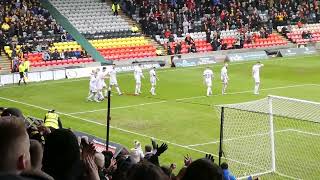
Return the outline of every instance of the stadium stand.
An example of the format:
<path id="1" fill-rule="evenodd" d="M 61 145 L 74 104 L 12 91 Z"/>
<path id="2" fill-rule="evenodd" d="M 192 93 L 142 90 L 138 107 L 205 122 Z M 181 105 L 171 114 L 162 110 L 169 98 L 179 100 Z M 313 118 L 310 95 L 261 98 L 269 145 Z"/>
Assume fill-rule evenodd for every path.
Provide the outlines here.
<path id="1" fill-rule="evenodd" d="M 282 33 L 290 40 L 294 43 L 301 44 L 306 44 L 310 42 L 320 42 L 320 24 L 318 23 L 316 24 L 306 24 L 300 27 L 298 25 L 280 26 L 277 27 L 278 32 Z"/>
<path id="2" fill-rule="evenodd" d="M 94 0 L 84 1 L 85 0 L 79 1 L 73 0 L 63 1 L 51 0 L 52 4 L 78 29 L 86 38 L 90 39 L 89 41 L 106 59 L 113 60 L 122 60 L 138 58 L 143 58 L 156 56 L 156 48 L 144 37 L 139 33 L 132 32 L 133 26 L 124 20 L 121 15 L 115 16 L 111 8 L 110 4 Z M 70 49 L 77 42 L 72 42 L 63 44 Z M 61 47 L 62 43 L 56 45 Z"/>
<path id="3" fill-rule="evenodd" d="M 59 55 L 57 56 L 53 56 L 54 51 L 48 51 L 53 43 L 63 41 L 72 41 L 72 36 L 66 32 L 64 30 L 53 18 L 47 10 L 41 7 L 38 0 L 18 1 L 9 0 L 5 1 L 1 1 L 1 21 L 0 25 L 4 38 L 5 43 L 4 50 L 7 55 L 12 61 L 12 69 L 15 70 L 14 65 L 18 63 L 15 61 L 21 61 L 26 58 L 29 58 L 32 67 L 43 66 L 47 66 L 65 64 L 70 64 L 86 62 L 94 61 L 87 56 L 86 53 L 81 51 L 80 55 L 74 55 L 65 59 L 60 57 L 61 51 L 58 51 Z M 45 59 L 51 61 L 44 61 L 43 57 L 46 52 L 50 55 Z M 76 51 L 68 54 L 78 53 Z M 74 60 L 66 60 L 70 58 Z"/>
<path id="4" fill-rule="evenodd" d="M 154 37 L 158 42 L 167 48 L 167 42 L 171 40 L 171 51 L 177 42 L 181 42 L 188 34 L 197 41 L 196 48 L 198 52 L 203 52 L 213 50 L 240 48 L 251 48 L 268 47 L 278 45 L 286 45 L 287 41 L 279 34 L 272 31 L 278 27 L 301 21 L 308 23 L 314 23 L 319 21 L 319 14 L 318 1 L 296 1 L 292 0 L 286 1 L 274 1 L 256 0 L 248 2 L 246 1 L 224 1 L 220 0 L 206 1 L 196 1 L 192 0 L 182 1 L 162 1 L 146 0 L 142 1 L 132 0 L 123 0 L 124 11 L 131 17 L 141 24 L 142 28 L 145 33 Z M 182 42 L 182 53 L 188 53 Z"/>
<path id="5" fill-rule="evenodd" d="M 164 153 L 168 148 L 167 144 L 163 143 L 159 146 L 154 140 L 150 140 L 152 145 L 145 145 L 145 154 L 139 141 L 134 141 L 134 147 L 130 150 L 124 149 L 114 159 L 114 154 L 110 151 L 106 151 L 98 152 L 92 142 L 88 141 L 88 137 L 78 137 L 69 129 L 46 127 L 42 120 L 37 120 L 30 122 L 18 108 L 1 108 L 0 127 L 0 153 L 4 157 L 0 163 L 0 179 L 22 179 L 34 180 L 38 179 L 49 180 L 65 180 L 69 179 L 78 180 L 84 179 L 89 180 L 105 180 L 109 179 L 122 180 L 173 180 L 177 179 L 186 180 L 191 180 L 198 178 L 205 180 L 214 179 L 222 179 L 224 174 L 228 174 L 229 178 L 234 178 L 228 169 L 227 163 L 220 167 L 215 164 L 213 156 L 208 154 L 203 158 L 193 161 L 188 155 L 184 160 L 185 167 L 181 169 L 178 175 L 174 175 L 173 171 L 176 167 L 175 163 L 168 166 L 161 166 L 159 160 L 159 156 Z M 11 153 L 10 157 L 8 153 Z"/>

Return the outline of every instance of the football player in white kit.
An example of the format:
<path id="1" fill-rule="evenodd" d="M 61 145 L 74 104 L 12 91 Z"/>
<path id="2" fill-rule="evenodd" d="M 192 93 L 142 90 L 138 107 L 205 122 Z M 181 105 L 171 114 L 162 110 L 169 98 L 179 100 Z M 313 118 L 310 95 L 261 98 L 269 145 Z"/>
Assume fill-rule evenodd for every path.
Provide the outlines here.
<path id="1" fill-rule="evenodd" d="M 103 67 L 102 72 L 103 81 L 102 82 L 102 91 L 101 91 L 106 99 L 107 95 L 108 97 L 108 90 L 107 86 L 105 82 L 105 79 L 107 79 L 108 71 L 107 73 L 107 68 L 105 67 Z"/>
<path id="2" fill-rule="evenodd" d="M 96 70 L 97 78 L 96 76 L 97 80 L 97 95 L 96 95 L 98 100 L 100 100 L 100 101 L 104 99 L 103 93 L 102 92 L 103 86 L 105 82 L 104 83 L 104 78 L 103 74 L 98 67 Z"/>
<path id="3" fill-rule="evenodd" d="M 213 95 L 212 94 L 212 85 L 213 75 L 213 71 L 208 67 L 204 70 L 203 75 L 205 85 L 206 83 L 207 89 L 207 96 Z"/>
<path id="4" fill-rule="evenodd" d="M 255 82 L 254 93 L 254 94 L 258 95 L 256 94 L 259 94 L 260 80 L 260 68 L 264 66 L 259 60 L 252 68 L 252 75 Z"/>
<path id="5" fill-rule="evenodd" d="M 96 71 L 94 70 L 93 69 L 90 77 L 89 90 L 89 96 L 87 98 L 88 101 L 92 101 L 101 102 L 98 100 L 97 91 L 98 93 L 97 86 L 98 80 Z"/>
<path id="6" fill-rule="evenodd" d="M 157 77 L 155 69 L 157 68 L 155 67 L 154 67 L 149 71 L 150 79 L 151 87 L 150 92 L 152 95 L 156 95 L 155 91 L 156 89 L 156 84 L 157 80 L 159 81 L 158 77 Z"/>
<path id="7" fill-rule="evenodd" d="M 229 79 L 228 74 L 228 65 L 229 64 L 225 63 L 221 70 L 221 80 L 223 85 L 222 90 L 222 95 L 226 94 L 226 91 L 228 84 Z"/>
<path id="8" fill-rule="evenodd" d="M 140 95 L 141 93 L 141 78 L 145 78 L 144 77 L 141 67 L 141 64 L 139 64 L 139 65 L 135 67 L 134 73 L 134 77 L 136 82 L 135 93 L 135 95 Z"/>
<path id="9" fill-rule="evenodd" d="M 121 94 L 122 96 L 122 92 L 121 92 L 117 82 L 116 72 L 117 74 L 115 67 L 115 65 L 113 65 L 112 68 L 108 73 L 110 79 L 109 82 L 109 89 L 111 90 L 114 85 L 115 87 L 115 88 L 120 96 Z"/>

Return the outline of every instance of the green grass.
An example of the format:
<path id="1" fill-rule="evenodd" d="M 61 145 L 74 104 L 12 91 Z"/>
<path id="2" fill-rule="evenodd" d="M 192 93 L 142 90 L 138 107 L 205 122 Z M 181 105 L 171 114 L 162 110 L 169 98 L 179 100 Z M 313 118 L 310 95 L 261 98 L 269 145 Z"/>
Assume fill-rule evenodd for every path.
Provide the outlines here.
<path id="1" fill-rule="evenodd" d="M 319 84 L 320 75 L 319 71 L 320 65 L 319 55 L 311 57 L 300 57 L 284 59 L 276 59 L 264 61 L 265 66 L 261 71 L 262 90 L 258 96 L 252 94 L 253 86 L 253 81 L 251 77 L 251 69 L 254 62 L 231 63 L 229 67 L 230 82 L 227 95 L 223 96 L 219 95 L 221 91 L 220 74 L 221 64 L 212 65 L 216 78 L 214 82 L 214 97 L 204 97 L 206 90 L 202 78 L 203 67 L 158 70 L 159 82 L 156 90 L 158 95 L 154 97 L 149 95 L 150 84 L 148 78 L 144 79 L 142 86 L 143 91 L 141 96 L 132 96 L 134 89 L 134 79 L 132 73 L 118 74 L 118 81 L 121 89 L 128 95 L 120 96 L 112 95 L 112 118 L 111 141 L 117 142 L 131 148 L 134 140 L 139 140 L 143 145 L 150 144 L 150 136 L 170 143 L 168 151 L 161 156 L 161 163 L 166 166 L 173 162 L 178 164 L 179 169 L 182 165 L 184 155 L 189 154 L 195 159 L 203 156 L 206 151 L 217 155 L 218 149 L 218 144 L 214 144 L 190 147 L 185 147 L 189 145 L 210 142 L 219 140 L 219 131 L 220 121 L 213 105 L 244 102 L 263 98 L 270 94 L 310 100 L 315 101 L 320 101 L 320 86 L 310 84 Z M 19 107 L 28 116 L 43 117 L 46 112 L 45 109 L 55 109 L 60 112 L 63 126 L 92 134 L 101 137 L 105 137 L 105 127 L 100 124 L 105 124 L 107 103 L 94 103 L 85 101 L 88 90 L 88 79 L 80 79 L 78 80 L 66 80 L 51 82 L 33 83 L 26 86 L 8 86 L 0 89 L 0 97 L 18 101 L 14 102 L 9 100 L 0 99 L 0 106 L 9 107 Z M 265 176 L 266 179 L 284 179 L 273 174 L 272 176 Z M 297 143 L 288 141 L 283 146 L 286 150 L 291 143 Z M 68 115 L 72 113 L 97 110 L 92 112 Z M 285 163 L 294 163 L 290 160 L 281 159 Z M 308 156 L 307 153 L 301 152 L 301 156 Z M 319 153 L 314 156 L 319 161 Z M 305 159 L 300 156 L 299 161 Z M 320 176 L 319 172 L 313 176 Z M 294 174 L 292 176 L 298 177 L 300 175 Z"/>

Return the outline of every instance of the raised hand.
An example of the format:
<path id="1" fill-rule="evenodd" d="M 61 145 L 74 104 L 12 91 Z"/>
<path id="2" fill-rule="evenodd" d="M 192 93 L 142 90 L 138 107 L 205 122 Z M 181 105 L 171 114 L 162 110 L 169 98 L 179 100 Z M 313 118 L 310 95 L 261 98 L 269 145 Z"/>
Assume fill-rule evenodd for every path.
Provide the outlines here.
<path id="1" fill-rule="evenodd" d="M 157 150 L 156 155 L 160 156 L 160 155 L 168 149 L 168 147 L 166 143 L 162 143 L 160 147 L 157 145 Z"/>
<path id="2" fill-rule="evenodd" d="M 214 162 L 214 159 L 213 155 L 209 154 L 206 154 L 205 157 L 207 159 L 213 162 Z"/>
<path id="3" fill-rule="evenodd" d="M 184 156 L 184 162 L 185 166 L 189 166 L 192 162 L 192 158 L 187 154 L 188 155 Z"/>

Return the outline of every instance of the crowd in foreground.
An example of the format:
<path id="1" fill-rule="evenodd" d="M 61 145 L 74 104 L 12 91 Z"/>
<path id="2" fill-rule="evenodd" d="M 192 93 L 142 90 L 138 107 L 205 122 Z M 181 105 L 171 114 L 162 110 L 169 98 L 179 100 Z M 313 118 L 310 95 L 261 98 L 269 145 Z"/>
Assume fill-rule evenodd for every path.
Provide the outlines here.
<path id="1" fill-rule="evenodd" d="M 111 151 L 97 152 L 93 144 L 89 142 L 87 137 L 78 137 L 69 129 L 64 128 L 57 113 L 53 110 L 48 111 L 43 121 L 27 118 L 25 118 L 20 110 L 16 108 L 0 108 L 0 152 L 2 157 L 0 163 L 0 179 L 3 180 L 95 180 L 191 180 L 199 179 L 204 180 L 231 180 L 236 179 L 229 170 L 227 163 L 222 163 L 220 167 L 215 163 L 212 155 L 207 155 L 203 158 L 194 161 L 188 156 L 185 157 L 184 162 L 185 166 L 178 171 L 178 175 L 173 173 L 176 167 L 174 163 L 169 166 L 162 165 L 159 161 L 160 155 L 166 152 L 168 148 L 167 144 L 163 143 L 161 145 L 157 144 L 155 140 L 151 140 L 151 145 L 146 145 L 144 153 L 140 142 L 134 141 L 134 148 L 128 150 L 124 148 L 116 157 Z"/>

